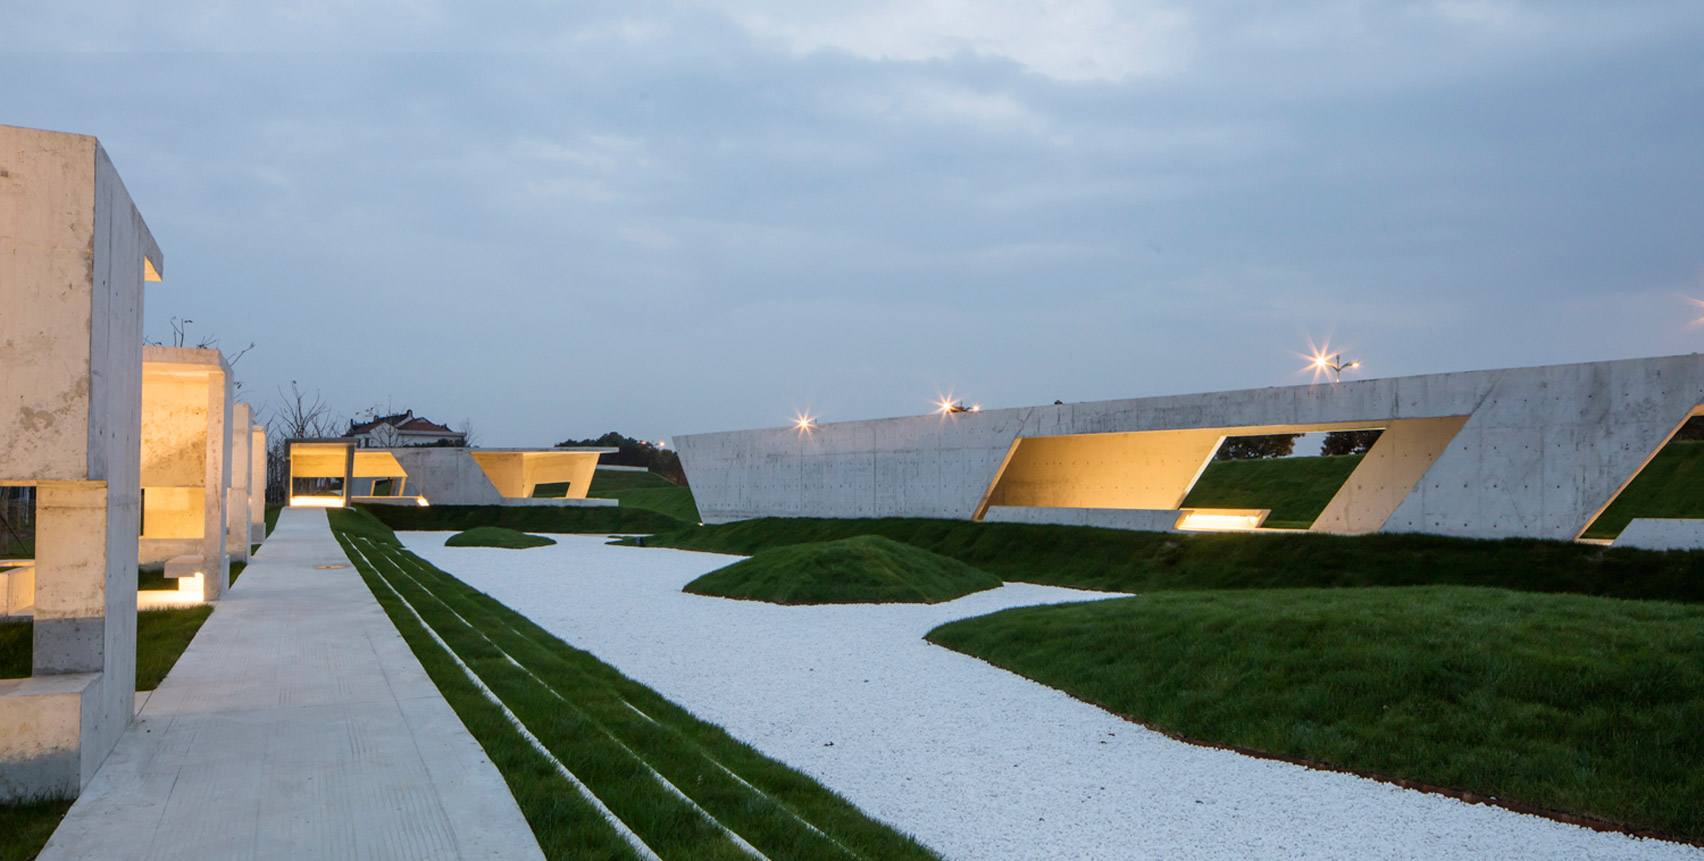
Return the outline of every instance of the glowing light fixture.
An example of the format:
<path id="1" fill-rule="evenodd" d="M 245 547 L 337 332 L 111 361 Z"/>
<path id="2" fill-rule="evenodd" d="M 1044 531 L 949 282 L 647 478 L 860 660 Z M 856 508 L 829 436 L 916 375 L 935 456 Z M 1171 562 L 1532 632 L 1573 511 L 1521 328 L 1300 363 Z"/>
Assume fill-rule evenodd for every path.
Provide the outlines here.
<path id="1" fill-rule="evenodd" d="M 797 413 L 794 420 L 794 426 L 797 431 L 802 434 L 807 434 L 814 430 L 817 426 L 816 418 L 806 413 Z"/>
<path id="2" fill-rule="evenodd" d="M 1178 530 L 1201 531 L 1247 531 L 1259 528 L 1270 513 L 1270 509 L 1186 509 L 1175 525 Z"/>
<path id="3" fill-rule="evenodd" d="M 416 497 L 416 502 L 419 507 L 426 507 L 430 504 L 424 496 L 419 496 L 421 497 Z"/>
<path id="4" fill-rule="evenodd" d="M 339 508 L 345 506 L 345 500 L 340 496 L 321 496 L 302 495 L 290 497 L 290 507 L 319 508 Z"/>
<path id="5" fill-rule="evenodd" d="M 1311 366 L 1317 376 L 1328 371 L 1333 375 L 1333 383 L 1340 382 L 1342 371 L 1348 369 L 1357 369 L 1360 364 L 1358 360 L 1344 363 L 1341 352 L 1328 353 L 1320 349 L 1312 355 Z"/>

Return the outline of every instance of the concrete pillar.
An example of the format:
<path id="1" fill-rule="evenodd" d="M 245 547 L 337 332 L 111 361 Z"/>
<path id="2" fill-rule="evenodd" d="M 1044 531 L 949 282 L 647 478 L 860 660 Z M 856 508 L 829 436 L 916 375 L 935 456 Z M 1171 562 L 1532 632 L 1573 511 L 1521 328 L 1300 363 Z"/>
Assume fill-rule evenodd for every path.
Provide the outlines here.
<path id="1" fill-rule="evenodd" d="M 252 474 L 250 449 L 252 445 L 252 407 L 245 403 L 234 403 L 231 411 L 229 464 L 229 488 L 226 501 L 226 515 L 227 519 L 226 538 L 227 552 L 232 562 L 246 562 L 249 557 L 250 508 L 252 496 L 250 492 Z"/>
<path id="2" fill-rule="evenodd" d="M 267 445 L 265 429 L 262 425 L 254 424 L 251 429 L 250 463 L 249 545 L 261 544 L 265 537 L 265 524 L 264 519 L 267 478 Z"/>

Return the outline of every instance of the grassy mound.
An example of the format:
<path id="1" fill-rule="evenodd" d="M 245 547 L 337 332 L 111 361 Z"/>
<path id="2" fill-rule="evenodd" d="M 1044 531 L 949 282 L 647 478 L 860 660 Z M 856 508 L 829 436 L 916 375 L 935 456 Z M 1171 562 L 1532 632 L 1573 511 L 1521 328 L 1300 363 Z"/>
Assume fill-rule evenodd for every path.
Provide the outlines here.
<path id="1" fill-rule="evenodd" d="M 1265 525 L 1272 528 L 1306 529 L 1314 522 L 1362 459 L 1363 455 L 1211 461 L 1183 503 L 1181 507 L 1272 509 Z"/>
<path id="2" fill-rule="evenodd" d="M 466 530 L 451 536 L 445 542 L 445 546 L 456 547 L 484 547 L 514 549 L 523 549 L 557 544 L 553 539 L 501 527 L 482 526 Z"/>
<path id="3" fill-rule="evenodd" d="M 1159 594 L 1100 602 L 1014 609 L 944 625 L 927 635 L 932 642 L 972 655 L 1144 723 L 1187 737 L 1421 782 L 1701 840 L 1704 832 L 1704 733 L 1704 608 L 1567 595 L 1534 595 L 1494 589 L 1428 587 Z"/>
<path id="4" fill-rule="evenodd" d="M 1436 585 L 1489 586 L 1536 592 L 1564 592 L 1625 598 L 1704 602 L 1704 551 L 1665 553 L 1526 539 L 1480 540 L 1409 534 L 1378 534 L 1352 537 L 1305 533 L 1286 535 L 1152 533 L 1070 526 L 990 523 L 925 519 L 834 519 L 772 518 L 682 529 L 645 538 L 645 545 L 748 555 L 783 545 L 837 540 L 858 535 L 879 535 L 950 557 L 993 574 L 1005 580 L 1105 591 L 1150 592 L 1165 590 Z"/>
<path id="5" fill-rule="evenodd" d="M 433 505 L 428 507 L 377 505 L 358 506 L 392 529 L 407 531 L 460 531 L 479 526 L 498 526 L 531 533 L 647 534 L 660 531 L 680 529 L 685 525 L 682 521 L 656 511 L 624 507 L 531 506 L 467 506 Z"/>
<path id="6" fill-rule="evenodd" d="M 1002 585 L 999 578 L 961 562 L 879 536 L 860 536 L 836 541 L 802 544 L 775 548 L 707 574 L 686 585 L 684 591 L 696 594 L 790 605 L 846 603 L 938 603 Z"/>
<path id="7" fill-rule="evenodd" d="M 595 469 L 589 492 L 594 495 L 602 491 L 617 491 L 635 489 L 675 488 L 679 486 L 660 475 L 649 471 L 623 470 L 604 468 Z"/>

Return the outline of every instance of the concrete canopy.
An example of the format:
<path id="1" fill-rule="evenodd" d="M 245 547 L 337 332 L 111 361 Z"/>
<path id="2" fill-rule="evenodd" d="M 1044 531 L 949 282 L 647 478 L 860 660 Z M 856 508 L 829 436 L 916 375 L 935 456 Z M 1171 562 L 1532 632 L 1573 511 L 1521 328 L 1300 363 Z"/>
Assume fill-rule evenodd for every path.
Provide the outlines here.
<path id="1" fill-rule="evenodd" d="M 535 449 L 478 449 L 431 446 L 388 448 L 360 448 L 350 439 L 288 440 L 293 506 L 340 506 L 353 501 L 396 504 L 608 506 L 617 501 L 586 498 L 598 458 L 616 448 Z M 343 490 L 308 493 L 295 492 L 296 479 L 337 479 Z M 559 485 L 560 494 L 549 498 L 533 498 L 540 485 Z M 389 493 L 377 493 L 381 481 L 392 480 Z"/>
<path id="2" fill-rule="evenodd" d="M 983 518 L 1173 529 L 1183 513 L 1178 506 L 1224 436 L 1340 429 L 1384 429 L 1380 438 L 1312 528 L 1342 533 L 1421 532 L 1472 537 L 1577 538 L 1704 401 L 1704 357 L 1692 355 L 1009 409 L 674 437 L 705 522 L 713 523 L 766 516 Z"/>

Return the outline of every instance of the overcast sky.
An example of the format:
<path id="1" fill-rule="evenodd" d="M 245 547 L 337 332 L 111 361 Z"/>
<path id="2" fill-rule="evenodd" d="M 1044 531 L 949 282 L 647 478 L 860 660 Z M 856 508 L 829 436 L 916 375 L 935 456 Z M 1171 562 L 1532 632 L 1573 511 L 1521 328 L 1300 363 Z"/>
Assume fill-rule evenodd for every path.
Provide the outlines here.
<path id="1" fill-rule="evenodd" d="M 451 3 L 49 2 L 4 1 L 0 123 L 97 135 L 108 150 L 166 255 L 166 281 L 148 287 L 148 337 L 170 341 L 170 318 L 191 318 L 190 341 L 215 332 L 228 352 L 255 343 L 236 367 L 246 399 L 262 407 L 294 379 L 347 415 L 388 405 L 454 424 L 471 417 L 482 445 L 543 445 L 615 429 L 641 438 L 783 424 L 799 409 L 829 421 L 922 413 L 943 392 L 994 407 L 1307 383 L 1297 352 L 1328 338 L 1371 377 L 1697 352 L 1704 342 L 1704 51 L 1704 4 L 1694 0 L 1294 0 L 1290 2 L 955 2 L 951 0 Z"/>

